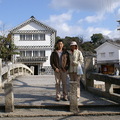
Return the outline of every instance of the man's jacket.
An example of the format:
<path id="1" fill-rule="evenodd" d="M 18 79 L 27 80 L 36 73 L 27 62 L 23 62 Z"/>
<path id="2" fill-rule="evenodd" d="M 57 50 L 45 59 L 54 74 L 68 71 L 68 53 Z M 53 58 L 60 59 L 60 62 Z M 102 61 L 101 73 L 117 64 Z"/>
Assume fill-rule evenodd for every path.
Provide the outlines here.
<path id="1" fill-rule="evenodd" d="M 51 66 L 54 70 L 54 72 L 56 68 L 64 70 L 66 70 L 66 72 L 69 68 L 70 64 L 69 55 L 67 51 L 63 51 L 61 56 L 62 60 L 61 58 L 62 65 L 61 68 L 59 63 L 61 63 L 59 61 L 59 57 L 57 51 L 55 51 L 57 50 L 53 51 L 50 57 L 50 62 Z"/>

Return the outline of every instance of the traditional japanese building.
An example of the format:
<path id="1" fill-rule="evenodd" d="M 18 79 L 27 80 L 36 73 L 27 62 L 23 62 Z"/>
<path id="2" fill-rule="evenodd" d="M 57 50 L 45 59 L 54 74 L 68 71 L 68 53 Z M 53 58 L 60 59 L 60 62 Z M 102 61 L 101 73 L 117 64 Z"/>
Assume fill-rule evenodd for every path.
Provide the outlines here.
<path id="1" fill-rule="evenodd" d="M 13 58 L 13 62 L 18 62 L 23 63 L 30 67 L 33 66 L 34 68 L 34 73 L 35 75 L 46 74 L 51 74 L 52 70 L 51 71 L 50 60 L 50 56 L 52 51 L 53 51 L 55 40 L 56 34 L 56 30 L 45 24 L 37 20 L 36 20 L 34 16 L 31 16 L 30 19 L 29 19 L 21 24 L 10 30 L 11 36 L 12 34 L 12 39 L 14 43 L 17 47 L 18 48 L 17 52 L 21 53 L 20 54 L 14 55 Z"/>
<path id="2" fill-rule="evenodd" d="M 114 72 L 115 68 L 116 68 L 120 69 L 120 44 L 113 42 L 108 41 L 104 43 L 97 48 L 95 49 L 97 53 L 97 65 L 99 69 L 98 71 L 105 74 L 114 74 L 115 70 Z"/>

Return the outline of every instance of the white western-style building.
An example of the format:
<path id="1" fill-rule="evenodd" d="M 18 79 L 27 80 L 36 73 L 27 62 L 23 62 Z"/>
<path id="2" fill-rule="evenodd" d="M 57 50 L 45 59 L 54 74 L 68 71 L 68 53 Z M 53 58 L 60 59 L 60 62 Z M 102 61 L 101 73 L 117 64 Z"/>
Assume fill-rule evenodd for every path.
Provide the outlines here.
<path id="1" fill-rule="evenodd" d="M 10 30 L 10 34 L 12 35 L 12 39 L 14 43 L 17 47 L 17 52 L 21 53 L 13 56 L 13 62 L 19 62 L 25 64 L 30 67 L 33 66 L 34 68 L 34 73 L 35 75 L 46 74 L 51 74 L 50 58 L 51 52 L 53 51 L 55 40 L 56 34 L 56 30 L 45 24 L 37 20 L 36 20 L 34 16 L 31 16 L 30 19 L 29 19 L 21 24 Z"/>

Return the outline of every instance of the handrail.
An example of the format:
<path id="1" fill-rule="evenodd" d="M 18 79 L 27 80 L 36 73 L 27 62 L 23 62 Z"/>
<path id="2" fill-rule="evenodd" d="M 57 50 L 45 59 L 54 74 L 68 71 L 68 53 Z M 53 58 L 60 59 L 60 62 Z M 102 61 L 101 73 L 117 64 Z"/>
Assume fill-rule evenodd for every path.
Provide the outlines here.
<path id="1" fill-rule="evenodd" d="M 105 82 L 106 83 L 115 84 L 116 85 L 120 85 L 120 76 L 109 75 L 100 73 L 92 72 L 88 72 L 87 75 L 88 80 L 89 79 L 93 79 Z"/>
<path id="2" fill-rule="evenodd" d="M 3 84 L 12 80 L 12 79 L 16 79 L 14 78 L 21 75 L 33 75 L 33 71 L 27 66 L 23 64 L 19 63 L 13 64 L 7 64 L 6 66 L 2 67 L 2 59 L 0 59 L 0 87 L 3 87 L 5 85 Z"/>
<path id="3" fill-rule="evenodd" d="M 105 97 L 116 102 L 120 103 L 120 94 L 114 93 L 114 86 L 112 85 L 120 85 L 120 76 L 115 76 L 102 74 L 100 73 L 88 72 L 86 75 L 86 89 L 94 94 L 101 95 L 99 96 Z M 98 81 L 102 81 L 104 82 L 104 86 L 103 88 L 105 89 L 99 89 L 95 88 L 94 81 L 94 80 Z"/>
<path id="4" fill-rule="evenodd" d="M 9 71 L 7 70 L 11 70 L 17 68 L 21 68 L 19 67 L 24 68 L 30 71 L 32 75 L 33 73 L 33 72 L 30 68 L 23 64 L 19 63 L 15 64 L 13 64 L 4 66 L 2 69 L 2 75 L 6 73 L 7 72 Z"/>
<path id="5" fill-rule="evenodd" d="M 97 66 L 95 67 L 95 65 L 93 61 L 93 56 L 85 56 L 84 63 L 85 63 L 84 66 L 85 73 L 84 77 L 83 82 L 86 88 L 86 90 L 90 91 L 91 92 L 93 93 L 91 94 L 96 94 L 111 100 L 116 102 L 120 103 L 120 94 L 116 93 L 114 93 L 114 87 L 118 87 L 117 86 L 119 87 L 120 83 L 120 76 L 117 76 L 105 74 L 94 72 L 98 70 L 94 68 L 98 68 L 97 67 Z M 95 88 L 99 86 L 96 86 L 96 82 L 94 81 L 101 81 L 105 83 L 102 83 L 101 89 L 99 88 Z"/>

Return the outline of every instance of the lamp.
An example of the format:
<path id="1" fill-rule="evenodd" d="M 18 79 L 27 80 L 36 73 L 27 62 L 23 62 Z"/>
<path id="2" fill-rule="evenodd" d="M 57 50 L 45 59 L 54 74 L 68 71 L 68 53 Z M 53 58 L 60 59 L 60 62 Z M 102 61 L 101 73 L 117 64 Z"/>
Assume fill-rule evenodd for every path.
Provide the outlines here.
<path id="1" fill-rule="evenodd" d="M 8 48 L 10 48 L 10 43 L 8 42 L 4 45 Z"/>

